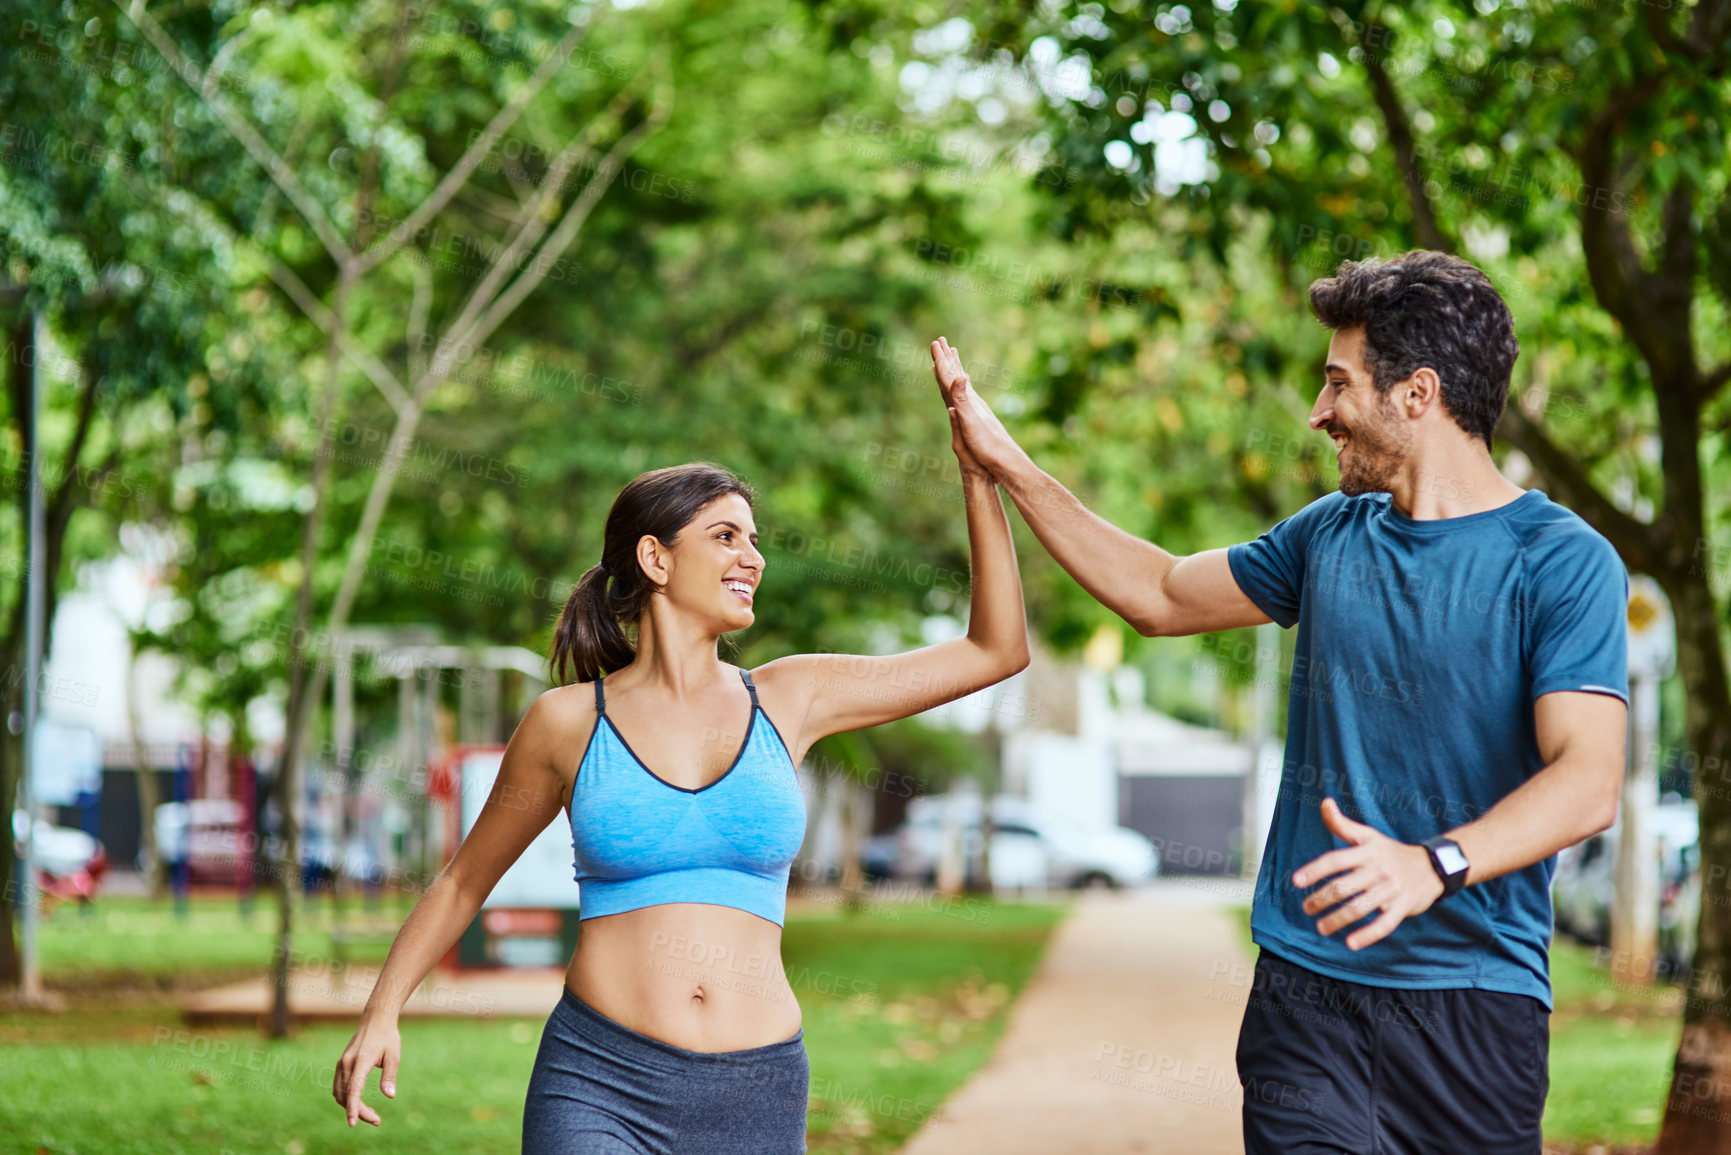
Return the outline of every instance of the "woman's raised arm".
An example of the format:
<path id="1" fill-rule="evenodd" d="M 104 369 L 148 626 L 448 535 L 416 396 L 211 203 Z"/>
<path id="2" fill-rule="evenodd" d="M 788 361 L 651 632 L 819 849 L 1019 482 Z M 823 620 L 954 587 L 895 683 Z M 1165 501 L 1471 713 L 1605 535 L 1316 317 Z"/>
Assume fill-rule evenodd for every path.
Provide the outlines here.
<path id="1" fill-rule="evenodd" d="M 778 659 L 757 670 L 756 679 L 796 705 L 792 750 L 798 755 L 823 736 L 868 727 L 906 717 L 988 687 L 1026 668 L 1030 655 L 1022 591 L 1010 528 L 994 480 L 969 453 L 951 407 L 952 446 L 960 466 L 970 543 L 971 599 L 966 636 L 894 655 L 803 654 Z M 954 381 L 967 379 L 957 352 L 942 338 L 932 343 L 935 375 L 947 401 Z"/>

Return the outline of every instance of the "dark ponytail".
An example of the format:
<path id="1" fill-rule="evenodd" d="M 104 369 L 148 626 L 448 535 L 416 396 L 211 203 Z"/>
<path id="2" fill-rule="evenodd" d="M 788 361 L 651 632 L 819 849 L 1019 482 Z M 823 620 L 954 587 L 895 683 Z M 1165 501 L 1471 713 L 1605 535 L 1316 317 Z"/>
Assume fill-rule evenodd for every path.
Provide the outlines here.
<path id="1" fill-rule="evenodd" d="M 678 534 L 708 502 L 729 494 L 738 494 L 751 504 L 756 496 L 749 486 L 730 471 L 709 463 L 694 463 L 646 472 L 629 482 L 614 501 L 606 522 L 601 562 L 584 573 L 574 587 L 556 625 L 550 662 L 556 684 L 592 681 L 633 662 L 636 648 L 625 627 L 636 624 L 655 588 L 636 561 L 636 544 L 649 533 L 671 549 Z"/>

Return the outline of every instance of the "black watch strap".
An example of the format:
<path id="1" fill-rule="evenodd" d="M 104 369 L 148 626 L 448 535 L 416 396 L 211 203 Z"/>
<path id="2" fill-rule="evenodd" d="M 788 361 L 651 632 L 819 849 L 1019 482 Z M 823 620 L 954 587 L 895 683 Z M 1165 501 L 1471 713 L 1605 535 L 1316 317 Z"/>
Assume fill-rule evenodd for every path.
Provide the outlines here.
<path id="1" fill-rule="evenodd" d="M 1465 885 L 1469 864 L 1464 853 L 1455 841 L 1440 835 L 1425 840 L 1421 843 L 1427 851 L 1432 865 L 1444 887 L 1443 898 L 1459 892 Z"/>

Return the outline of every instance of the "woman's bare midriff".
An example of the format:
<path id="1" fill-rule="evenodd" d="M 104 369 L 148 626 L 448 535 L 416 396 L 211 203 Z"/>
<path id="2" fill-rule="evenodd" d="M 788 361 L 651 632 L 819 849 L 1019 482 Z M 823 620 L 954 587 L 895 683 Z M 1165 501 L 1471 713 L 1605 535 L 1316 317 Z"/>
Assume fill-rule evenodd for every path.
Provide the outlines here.
<path id="1" fill-rule="evenodd" d="M 785 974 L 780 955 L 781 927 L 765 919 L 736 908 L 700 903 L 672 903 L 582 920 L 577 948 L 566 976 L 566 986 L 588 1006 L 634 1031 L 687 1050 L 715 1052 L 754 1048 L 786 1040 L 802 1028 L 802 1014 Z"/>

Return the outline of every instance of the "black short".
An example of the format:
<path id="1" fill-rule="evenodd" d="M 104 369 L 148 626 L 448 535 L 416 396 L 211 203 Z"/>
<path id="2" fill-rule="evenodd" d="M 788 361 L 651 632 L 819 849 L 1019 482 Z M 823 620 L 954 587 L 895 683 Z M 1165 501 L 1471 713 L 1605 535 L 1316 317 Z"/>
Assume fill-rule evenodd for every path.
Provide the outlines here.
<path id="1" fill-rule="evenodd" d="M 1418 990 L 1361 985 L 1324 976 L 1263 950 L 1257 961 L 1235 1056 L 1243 1094 L 1243 1124 L 1246 1155 L 1541 1155 L 1541 1120 L 1548 1087 L 1549 1010 L 1531 996 L 1473 989 Z"/>

